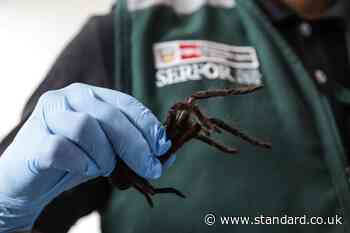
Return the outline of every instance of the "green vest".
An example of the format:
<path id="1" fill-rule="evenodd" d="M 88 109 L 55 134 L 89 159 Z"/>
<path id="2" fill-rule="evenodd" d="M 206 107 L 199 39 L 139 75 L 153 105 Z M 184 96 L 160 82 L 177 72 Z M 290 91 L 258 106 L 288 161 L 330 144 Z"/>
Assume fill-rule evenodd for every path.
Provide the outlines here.
<path id="1" fill-rule="evenodd" d="M 152 182 L 156 187 L 172 186 L 184 192 L 188 198 L 183 200 L 173 195 L 164 194 L 154 197 L 155 207 L 151 209 L 142 195 L 133 189 L 122 191 L 115 189 L 109 204 L 102 217 L 103 233 L 191 233 L 257 232 L 278 233 L 284 232 L 329 233 L 350 232 L 350 196 L 348 179 L 345 172 L 345 153 L 327 97 L 321 93 L 298 59 L 253 0 L 170 1 L 140 0 L 119 0 L 116 9 L 116 68 L 115 73 L 118 87 L 131 90 L 132 94 L 152 110 L 161 119 L 165 119 L 167 112 L 172 105 L 199 90 L 228 87 L 262 82 L 265 86 L 262 90 L 250 95 L 205 100 L 199 104 L 209 116 L 220 118 L 252 135 L 272 142 L 272 151 L 260 149 L 231 136 L 221 135 L 219 140 L 239 148 L 240 153 L 234 156 L 224 154 L 209 146 L 193 140 L 178 152 L 176 163 L 164 173 L 160 179 Z M 259 216 L 299 216 L 318 217 L 342 216 L 342 224 L 304 225 L 263 224 L 221 224 L 221 216 L 249 216 L 253 218 Z M 216 215 L 216 223 L 210 227 L 203 221 L 208 212 Z"/>

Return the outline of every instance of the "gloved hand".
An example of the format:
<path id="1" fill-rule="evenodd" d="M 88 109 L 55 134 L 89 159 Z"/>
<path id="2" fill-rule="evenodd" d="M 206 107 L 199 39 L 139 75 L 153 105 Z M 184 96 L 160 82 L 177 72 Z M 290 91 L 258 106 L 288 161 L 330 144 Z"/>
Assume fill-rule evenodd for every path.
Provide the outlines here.
<path id="1" fill-rule="evenodd" d="M 152 113 L 134 98 L 123 93 L 107 89 L 81 84 L 74 84 L 60 90 L 47 92 L 40 99 L 33 113 L 20 130 L 12 143 L 0 158 L 0 233 L 30 230 L 41 211 L 50 201 L 64 191 L 96 177 L 109 175 L 118 164 L 118 156 L 139 175 L 148 179 L 154 179 L 160 177 L 163 168 L 157 157 L 165 153 L 171 147 L 171 142 L 166 138 L 165 129 Z M 166 166 L 174 162 L 174 156 Z"/>

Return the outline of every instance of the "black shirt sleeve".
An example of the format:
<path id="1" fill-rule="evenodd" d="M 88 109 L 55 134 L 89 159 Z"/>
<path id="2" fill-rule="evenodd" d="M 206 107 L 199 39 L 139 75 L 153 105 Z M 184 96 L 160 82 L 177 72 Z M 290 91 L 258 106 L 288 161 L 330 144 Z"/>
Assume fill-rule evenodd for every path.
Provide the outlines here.
<path id="1" fill-rule="evenodd" d="M 28 101 L 24 108 L 21 120 L 17 126 L 10 132 L 0 144 L 0 156 L 11 142 L 25 121 L 32 112 L 40 96 L 46 91 L 56 89 L 62 88 L 72 83 L 79 82 L 102 87 L 110 88 L 114 88 L 113 75 L 114 52 L 113 43 L 113 12 L 107 15 L 91 17 L 76 36 L 66 47 L 57 59 L 53 66 L 45 78 L 35 91 Z M 42 213 L 35 225 L 34 229 L 44 233 L 67 232 L 72 225 L 81 217 L 90 213 L 95 210 L 102 210 L 109 197 L 110 191 L 110 186 L 106 178 L 98 178 L 77 187 L 62 194 L 49 204 Z"/>

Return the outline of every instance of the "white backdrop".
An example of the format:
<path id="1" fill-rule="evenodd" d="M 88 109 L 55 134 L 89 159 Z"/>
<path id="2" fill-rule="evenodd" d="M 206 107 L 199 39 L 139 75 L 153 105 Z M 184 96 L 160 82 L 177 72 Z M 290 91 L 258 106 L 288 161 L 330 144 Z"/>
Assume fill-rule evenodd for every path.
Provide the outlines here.
<path id="1" fill-rule="evenodd" d="M 90 15 L 103 13 L 109 10 L 114 0 L 49 0 L 0 0 L 0 110 L 1 114 L 0 119 L 0 139 L 18 122 L 20 114 L 25 102 L 32 92 L 42 79 L 54 61 L 56 57 L 69 40 L 73 37 Z M 70 233 L 95 233 L 99 232 L 99 220 L 97 214 L 93 214 L 82 220 L 72 229 Z"/>

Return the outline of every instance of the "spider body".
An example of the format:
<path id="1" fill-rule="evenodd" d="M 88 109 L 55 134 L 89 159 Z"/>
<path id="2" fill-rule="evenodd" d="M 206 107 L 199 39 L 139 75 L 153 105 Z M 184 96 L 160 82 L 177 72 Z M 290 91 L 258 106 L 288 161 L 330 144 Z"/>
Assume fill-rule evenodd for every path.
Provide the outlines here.
<path id="1" fill-rule="evenodd" d="M 175 103 L 169 111 L 165 124 L 167 135 L 172 142 L 170 150 L 158 159 L 164 164 L 170 157 L 174 153 L 182 147 L 186 143 L 192 139 L 196 139 L 213 147 L 223 152 L 230 154 L 236 154 L 238 149 L 221 144 L 210 137 L 213 133 L 221 133 L 224 131 L 240 138 L 250 144 L 264 148 L 271 148 L 270 144 L 254 138 L 244 133 L 240 130 L 227 124 L 223 121 L 219 119 L 207 117 L 196 104 L 198 100 L 216 97 L 221 97 L 248 94 L 253 92 L 261 88 L 260 86 L 225 89 L 218 89 L 196 92 L 182 102 Z M 150 206 L 153 207 L 153 202 L 150 196 L 160 193 L 172 193 L 182 198 L 186 197 L 181 192 L 173 188 L 155 188 L 145 179 L 139 176 L 120 159 L 119 163 L 111 175 L 110 180 L 118 189 L 123 190 L 133 187 L 144 195 Z"/>

